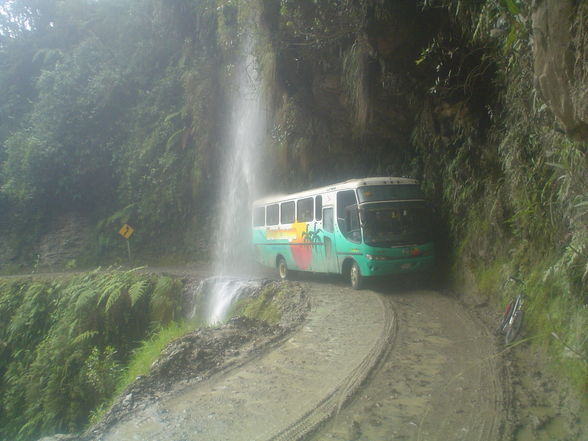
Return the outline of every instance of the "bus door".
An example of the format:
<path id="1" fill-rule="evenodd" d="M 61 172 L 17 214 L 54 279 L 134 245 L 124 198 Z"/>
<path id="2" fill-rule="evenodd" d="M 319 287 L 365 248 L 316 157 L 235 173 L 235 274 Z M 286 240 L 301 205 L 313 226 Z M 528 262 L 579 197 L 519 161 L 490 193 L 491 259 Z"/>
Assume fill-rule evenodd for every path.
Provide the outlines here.
<path id="1" fill-rule="evenodd" d="M 334 211 L 332 207 L 323 209 L 323 237 L 325 260 L 324 271 L 330 273 L 338 273 L 339 271 L 337 256 L 335 235 L 334 228 Z"/>

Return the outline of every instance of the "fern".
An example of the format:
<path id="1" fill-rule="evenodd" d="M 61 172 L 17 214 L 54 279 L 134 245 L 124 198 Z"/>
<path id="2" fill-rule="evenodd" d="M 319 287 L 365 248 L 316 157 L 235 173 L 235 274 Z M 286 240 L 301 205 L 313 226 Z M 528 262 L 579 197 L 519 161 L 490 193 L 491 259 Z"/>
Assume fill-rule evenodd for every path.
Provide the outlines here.
<path id="1" fill-rule="evenodd" d="M 134 283 L 129 289 L 129 294 L 131 301 L 131 306 L 134 306 L 140 299 L 144 297 L 147 292 L 147 289 L 150 283 L 146 280 L 141 280 Z"/>
<path id="2" fill-rule="evenodd" d="M 170 148 L 173 147 L 176 141 L 179 137 L 185 130 L 186 129 L 182 128 L 173 133 L 169 138 L 166 144 L 166 151 L 169 151 Z"/>
<path id="3" fill-rule="evenodd" d="M 0 382 L 0 439 L 28 440 L 66 428 L 79 430 L 89 416 L 89 412 L 108 400 L 121 373 L 120 368 L 129 358 L 139 342 L 147 337 L 153 319 L 160 326 L 162 321 L 169 322 L 177 310 L 182 283 L 169 277 L 154 277 L 141 274 L 136 269 L 128 271 L 109 269 L 107 273 L 91 272 L 57 282 L 28 280 L 8 281 L 0 279 L 0 329 L 1 351 L 0 368 L 2 375 Z"/>
<path id="4" fill-rule="evenodd" d="M 41 424 L 43 419 L 41 414 L 34 417 L 27 422 L 22 426 L 18 432 L 18 435 L 21 437 L 31 438 L 34 434 L 38 432 L 38 429 Z"/>
<path id="5" fill-rule="evenodd" d="M 170 277 L 160 277 L 157 281 L 151 297 L 151 301 L 150 303 L 153 320 L 158 322 L 167 323 L 175 318 L 176 311 L 179 294 L 180 282 Z"/>
<path id="6" fill-rule="evenodd" d="M 177 111 L 175 112 L 170 114 L 165 117 L 164 122 L 168 123 L 169 122 L 178 116 L 180 116 L 182 112 L 181 111 Z"/>
<path id="7" fill-rule="evenodd" d="M 105 311 L 109 311 L 110 309 L 116 302 L 121 296 L 124 283 L 118 280 L 114 280 L 105 287 L 103 292 L 99 299 L 98 304 L 100 305 L 105 303 Z"/>
<path id="8" fill-rule="evenodd" d="M 80 291 L 76 302 L 75 311 L 79 313 L 81 311 L 89 307 L 95 307 L 96 303 L 97 291 L 91 287 L 83 287 L 87 289 L 81 290 Z"/>
<path id="9" fill-rule="evenodd" d="M 79 325 L 79 319 L 77 318 L 70 322 L 68 335 L 71 336 L 72 336 L 77 333 L 78 323 Z"/>
<path id="10" fill-rule="evenodd" d="M 80 333 L 77 337 L 72 340 L 71 344 L 72 346 L 76 346 L 80 344 L 88 341 L 92 339 L 97 335 L 98 335 L 98 331 L 94 330 L 90 330 Z"/>
<path id="11" fill-rule="evenodd" d="M 107 312 L 109 312 L 112 307 L 116 304 L 121 297 L 123 292 L 122 288 L 120 289 L 113 290 L 112 294 L 108 297 L 108 302 L 106 303 L 105 310 Z"/>

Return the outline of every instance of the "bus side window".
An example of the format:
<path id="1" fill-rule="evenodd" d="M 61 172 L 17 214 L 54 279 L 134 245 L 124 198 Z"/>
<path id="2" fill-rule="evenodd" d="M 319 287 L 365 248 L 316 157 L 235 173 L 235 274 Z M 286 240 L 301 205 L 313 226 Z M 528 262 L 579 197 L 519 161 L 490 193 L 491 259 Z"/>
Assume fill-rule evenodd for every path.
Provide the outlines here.
<path id="1" fill-rule="evenodd" d="M 254 207 L 253 212 L 253 226 L 256 227 L 260 227 L 265 225 L 265 207 Z"/>
<path id="2" fill-rule="evenodd" d="M 278 204 L 274 204 L 267 207 L 267 225 L 270 226 L 278 225 L 279 221 L 279 206 Z"/>
<path id="3" fill-rule="evenodd" d="M 309 222 L 313 220 L 313 197 L 302 199 L 297 201 L 297 222 Z"/>
<path id="4" fill-rule="evenodd" d="M 333 210 L 332 208 L 325 208 L 323 211 L 323 229 L 327 232 L 331 233 L 334 231 Z"/>
<path id="5" fill-rule="evenodd" d="M 319 221 L 322 220 L 322 197 L 323 196 L 319 195 L 315 197 L 315 220 Z"/>
<path id="6" fill-rule="evenodd" d="M 290 202 L 286 202 L 281 204 L 281 209 L 280 224 L 291 224 L 295 222 L 295 205 L 294 200 Z"/>

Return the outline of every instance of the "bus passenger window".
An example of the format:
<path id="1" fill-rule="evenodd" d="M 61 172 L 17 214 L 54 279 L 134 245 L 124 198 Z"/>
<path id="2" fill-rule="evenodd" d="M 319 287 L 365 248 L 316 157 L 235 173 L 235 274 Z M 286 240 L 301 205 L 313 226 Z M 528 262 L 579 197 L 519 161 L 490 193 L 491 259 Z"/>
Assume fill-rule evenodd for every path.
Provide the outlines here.
<path id="1" fill-rule="evenodd" d="M 279 223 L 279 208 L 278 204 L 274 204 L 267 207 L 267 225 L 270 226 L 278 225 Z"/>
<path id="2" fill-rule="evenodd" d="M 339 191 L 337 194 L 337 223 L 340 230 L 345 237 L 349 238 L 348 234 L 351 230 L 352 226 L 348 221 L 346 214 L 346 208 L 357 204 L 356 196 L 354 190 L 348 190 L 344 191 Z"/>
<path id="3" fill-rule="evenodd" d="M 322 220 L 322 196 L 320 195 L 318 196 L 316 196 L 315 215 L 315 219 L 318 221 Z"/>
<path id="4" fill-rule="evenodd" d="M 333 209 L 331 208 L 327 208 L 323 210 L 323 229 L 327 232 L 332 233 L 334 230 Z"/>
<path id="5" fill-rule="evenodd" d="M 297 201 L 297 222 L 308 222 L 313 220 L 313 197 L 309 198 L 302 199 Z"/>
<path id="6" fill-rule="evenodd" d="M 295 205 L 294 200 L 290 202 L 286 202 L 281 204 L 281 211 L 280 224 L 290 224 L 294 223 L 295 219 Z"/>
<path id="7" fill-rule="evenodd" d="M 254 207 L 253 212 L 253 226 L 256 227 L 260 227 L 265 225 L 265 207 Z"/>

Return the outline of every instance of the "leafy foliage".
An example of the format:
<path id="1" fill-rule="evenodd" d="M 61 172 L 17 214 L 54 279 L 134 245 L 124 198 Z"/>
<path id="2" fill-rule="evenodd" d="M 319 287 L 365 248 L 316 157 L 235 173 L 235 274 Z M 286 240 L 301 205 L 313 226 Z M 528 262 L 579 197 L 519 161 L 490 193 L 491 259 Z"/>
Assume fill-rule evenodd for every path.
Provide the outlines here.
<path id="1" fill-rule="evenodd" d="M 188 223 L 200 228 L 194 217 L 209 218 L 209 212 L 198 213 L 196 201 L 207 194 L 206 188 L 216 176 L 207 168 L 215 153 L 216 114 L 212 103 L 223 100 L 222 89 L 216 86 L 217 66 L 211 56 L 216 45 L 216 14 L 213 0 L 200 2 L 178 1 L 171 6 L 161 0 L 31 2 L 27 0 L 10 1 L 0 14 L 0 197 L 0 224 L 6 222 L 30 232 L 59 212 L 76 211 L 100 220 L 95 258 L 106 260 L 119 253 L 120 241 L 113 240 L 120 225 L 111 225 L 116 214 L 125 211 L 126 220 L 138 226 L 134 241 L 139 250 L 154 250 L 162 237 L 195 254 L 194 247 L 185 247 L 178 225 Z M 29 245 L 21 241 L 19 248 Z"/>
<path id="2" fill-rule="evenodd" d="M 457 34 L 439 36 L 421 55 L 418 65 L 438 72 L 426 95 L 427 105 L 422 109 L 413 134 L 413 141 L 420 153 L 419 166 L 429 193 L 443 200 L 441 206 L 455 244 L 455 274 L 462 274 L 465 267 L 477 276 L 477 289 L 500 298 L 502 281 L 514 273 L 525 280 L 530 318 L 528 323 L 537 341 L 549 348 L 555 365 L 584 392 L 588 387 L 588 357 L 585 334 L 588 312 L 586 308 L 588 281 L 586 270 L 588 240 L 585 227 L 588 221 L 588 211 L 584 201 L 588 190 L 586 144 L 571 139 L 563 134 L 548 106 L 535 89 L 529 87 L 533 82 L 532 29 L 529 5 L 523 2 L 506 0 L 486 0 L 471 8 L 463 8 L 464 2 L 426 2 L 429 6 L 446 7 Z M 469 94 L 465 92 L 486 87 L 482 82 L 497 87 L 498 99 L 491 99 L 492 94 Z M 480 60 L 468 68 L 467 59 L 476 51 Z M 488 69 L 479 70 L 486 62 Z"/>
<path id="3" fill-rule="evenodd" d="M 223 172 L 217 166 L 227 139 L 223 124 L 236 53 L 249 14 L 258 14 L 264 26 L 259 28 L 266 92 L 274 97 L 272 136 L 264 158 L 273 188 L 291 190 L 353 177 L 385 174 L 419 176 L 438 213 L 441 260 L 477 275 L 477 288 L 498 298 L 500 280 L 511 272 L 531 281 L 528 296 L 538 339 L 553 349 L 554 358 L 575 371 L 581 388 L 588 382 L 582 359 L 569 356 L 585 347 L 588 237 L 587 146 L 562 133 L 550 108 L 534 88 L 531 3 L 520 0 L 376 0 L 314 1 L 164 0 L 69 0 L 59 1 L 13 0 L 0 12 L 0 226 L 19 250 L 11 260 L 34 260 L 34 242 L 55 212 L 78 210 L 97 220 L 95 259 L 111 261 L 127 251 L 116 233 L 123 222 L 137 227 L 132 243 L 143 258 L 162 252 L 193 257 L 206 250 L 215 191 Z M 46 377 L 36 390 L 18 375 L 25 366 L 44 366 L 32 344 L 66 371 L 81 369 L 94 344 L 92 368 L 110 373 L 131 347 L 121 335 L 122 325 L 134 329 L 129 311 L 140 310 L 145 318 L 168 321 L 175 317 L 176 288 L 171 280 L 144 283 L 130 275 L 99 279 L 89 275 L 83 290 L 69 292 L 70 305 L 81 318 L 73 318 L 58 331 L 51 331 L 62 317 L 51 313 L 32 335 L 29 323 L 60 305 L 62 287 L 2 281 L 2 287 L 17 296 L 0 297 L 0 317 L 8 326 L 2 330 L 0 352 L 13 355 L 14 363 L 3 363 L 6 412 L 17 420 L 24 403 L 59 384 Z M 584 2 L 575 2 L 569 56 L 576 104 L 585 96 L 588 10 Z M 63 420 L 59 400 L 46 404 L 52 413 L 28 413 L 27 434 L 49 425 L 75 424 L 76 416 Z M 52 342 L 60 340 L 72 352 L 61 356 Z M 91 387 L 80 379 L 76 391 Z M 38 338 L 53 332 L 45 342 Z"/>
<path id="4" fill-rule="evenodd" d="M 262 289 L 260 293 L 255 297 L 248 297 L 239 301 L 234 308 L 233 315 L 239 315 L 264 321 L 271 325 L 279 323 L 281 316 L 281 312 L 277 304 L 280 299 L 285 293 L 281 291 L 276 292 L 274 287 L 268 285 Z"/>
<path id="5" fill-rule="evenodd" d="M 140 341 L 148 336 L 152 326 L 166 326 L 173 316 L 182 286 L 179 281 L 166 277 L 160 278 L 142 274 L 137 271 L 96 270 L 67 280 L 43 281 L 0 279 L 0 349 L 2 356 L 0 360 L 0 408 L 0 439 L 27 440 L 58 431 L 77 431 L 85 425 L 91 412 L 110 400 L 123 374 L 122 368 L 127 362 Z"/>

